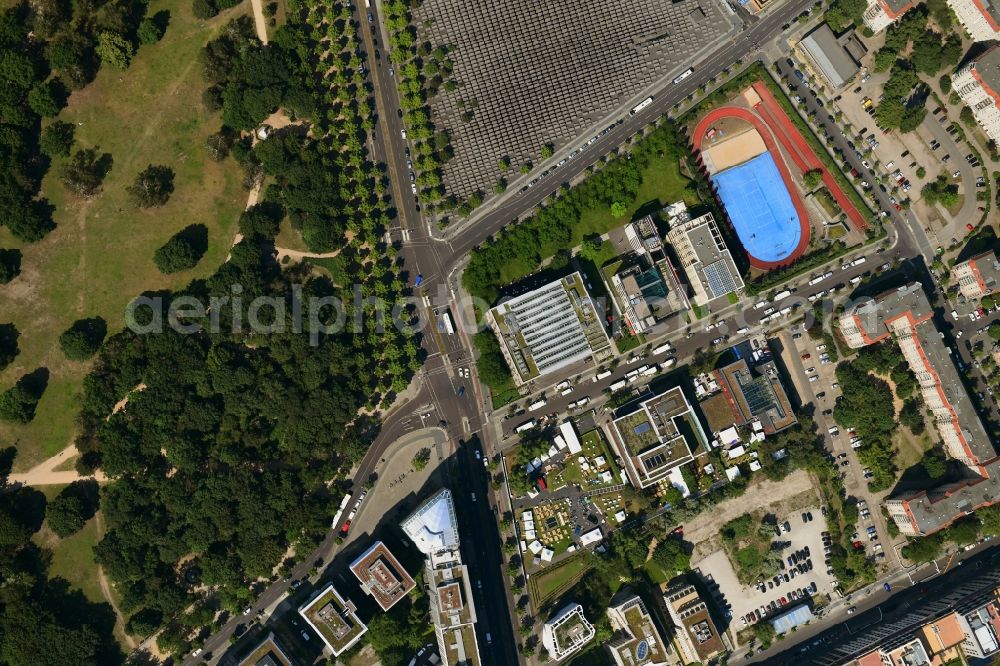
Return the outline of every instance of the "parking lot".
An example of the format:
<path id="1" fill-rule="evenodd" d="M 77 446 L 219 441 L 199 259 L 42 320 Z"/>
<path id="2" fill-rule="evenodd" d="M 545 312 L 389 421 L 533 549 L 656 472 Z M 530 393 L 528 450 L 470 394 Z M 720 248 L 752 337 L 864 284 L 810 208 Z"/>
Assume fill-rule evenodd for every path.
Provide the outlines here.
<path id="1" fill-rule="evenodd" d="M 742 585 L 725 551 L 718 550 L 696 564 L 696 570 L 716 597 L 717 604 L 727 610 L 734 633 L 755 623 L 774 616 L 795 605 L 816 596 L 823 597 L 833 592 L 834 579 L 825 563 L 823 534 L 826 530 L 826 524 L 819 506 L 779 517 L 782 532 L 780 536 L 776 533 L 772 543 L 781 553 L 781 569 L 775 576 L 759 582 L 756 587 Z"/>

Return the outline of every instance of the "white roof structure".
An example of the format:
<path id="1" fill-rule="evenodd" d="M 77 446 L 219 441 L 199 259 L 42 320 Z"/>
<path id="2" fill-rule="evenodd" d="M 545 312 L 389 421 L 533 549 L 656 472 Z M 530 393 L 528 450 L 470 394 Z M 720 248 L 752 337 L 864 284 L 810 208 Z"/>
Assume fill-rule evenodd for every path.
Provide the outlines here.
<path id="1" fill-rule="evenodd" d="M 611 483 L 613 479 L 613 475 L 610 471 L 606 470 L 600 474 L 600 478 L 603 483 Z"/>
<path id="2" fill-rule="evenodd" d="M 544 548 L 541 554 L 541 559 L 546 562 L 550 562 L 554 556 L 554 552 L 552 549 Z"/>
<path id="3" fill-rule="evenodd" d="M 539 554 L 543 549 L 543 545 L 539 541 L 535 540 L 528 545 L 528 549 L 534 554 Z"/>
<path id="4" fill-rule="evenodd" d="M 582 534 L 580 538 L 581 544 L 585 546 L 594 543 L 600 542 L 603 538 L 600 528 L 596 528 L 594 529 Z"/>
<path id="5" fill-rule="evenodd" d="M 746 450 L 744 446 L 740 445 L 732 448 L 728 450 L 728 456 L 730 460 L 737 458 L 745 454 Z"/>
<path id="6" fill-rule="evenodd" d="M 449 489 L 443 489 L 426 501 L 412 514 L 401 523 L 401 528 L 422 553 L 429 555 L 442 550 L 449 550 L 457 548 L 459 544 L 456 516 L 451 494 Z"/>
<path id="7" fill-rule="evenodd" d="M 728 480 L 731 481 L 740 476 L 740 472 L 738 467 L 734 466 L 728 468 L 725 470 Z M 751 463 L 752 468 L 753 463 Z"/>
<path id="8" fill-rule="evenodd" d="M 624 521 L 626 517 L 626 514 L 624 510 L 619 510 L 614 516 L 616 522 L 620 523 Z"/>
<path id="9" fill-rule="evenodd" d="M 741 440 L 738 432 L 735 426 L 731 426 L 718 432 L 718 436 L 721 441 L 723 446 L 727 448 L 740 444 Z"/>
<path id="10" fill-rule="evenodd" d="M 555 445 L 560 449 L 565 449 L 568 445 L 561 435 L 556 435 L 554 438 Z"/>
<path id="11" fill-rule="evenodd" d="M 571 421 L 565 421 L 559 425 L 560 433 L 566 441 L 569 451 L 572 454 L 580 453 L 582 450 L 582 446 L 577 436 L 576 431 Z"/>
<path id="12" fill-rule="evenodd" d="M 750 462 L 749 467 L 751 471 L 759 471 L 762 467 L 761 463 L 758 460 L 754 460 Z"/>
<path id="13" fill-rule="evenodd" d="M 594 460 L 594 465 L 598 467 L 604 466 L 606 464 L 606 460 L 604 456 L 597 456 Z"/>
<path id="14" fill-rule="evenodd" d="M 593 626 L 584 615 L 582 605 L 571 603 L 564 607 L 543 625 L 542 636 L 542 641 L 549 653 L 556 661 L 560 661 L 570 655 L 580 650 L 588 642 L 594 638 L 596 632 Z"/>

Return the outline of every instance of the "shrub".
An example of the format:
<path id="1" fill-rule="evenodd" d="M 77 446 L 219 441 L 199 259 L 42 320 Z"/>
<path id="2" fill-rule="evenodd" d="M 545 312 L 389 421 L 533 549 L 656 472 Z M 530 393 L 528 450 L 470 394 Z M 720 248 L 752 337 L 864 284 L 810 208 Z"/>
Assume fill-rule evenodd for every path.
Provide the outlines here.
<path id="1" fill-rule="evenodd" d="M 177 233 L 154 253 L 154 262 L 160 271 L 165 274 L 169 274 L 193 268 L 200 260 L 207 249 L 207 229 L 203 224 L 192 225 Z"/>
<path id="2" fill-rule="evenodd" d="M 87 360 L 94 355 L 100 347 L 107 333 L 107 326 L 103 318 L 95 317 L 96 318 L 78 320 L 60 336 L 59 341 L 60 347 L 68 359 L 79 361 Z"/>

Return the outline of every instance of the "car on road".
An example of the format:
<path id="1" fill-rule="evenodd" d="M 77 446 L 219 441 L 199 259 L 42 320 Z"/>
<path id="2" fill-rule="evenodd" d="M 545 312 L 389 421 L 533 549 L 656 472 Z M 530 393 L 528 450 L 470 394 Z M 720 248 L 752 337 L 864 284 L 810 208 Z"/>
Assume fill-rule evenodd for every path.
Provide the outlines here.
<path id="1" fill-rule="evenodd" d="M 885 582 L 884 584 L 883 582 L 883 589 L 886 593 L 891 591 L 891 587 L 889 583 Z"/>
<path id="2" fill-rule="evenodd" d="M 854 614 L 856 612 L 856 608 L 855 606 L 851 606 L 846 611 L 848 615 Z"/>

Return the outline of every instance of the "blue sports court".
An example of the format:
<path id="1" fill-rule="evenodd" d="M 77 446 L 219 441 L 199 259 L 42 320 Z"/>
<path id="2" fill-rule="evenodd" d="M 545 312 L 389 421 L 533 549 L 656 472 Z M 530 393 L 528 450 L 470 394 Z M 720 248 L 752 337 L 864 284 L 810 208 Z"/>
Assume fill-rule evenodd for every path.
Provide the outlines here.
<path id="1" fill-rule="evenodd" d="M 746 251 L 754 258 L 763 262 L 779 262 L 792 255 L 801 240 L 802 228 L 794 204 L 771 154 L 765 152 L 740 165 L 732 167 L 714 175 L 712 179 L 729 217 Z"/>

